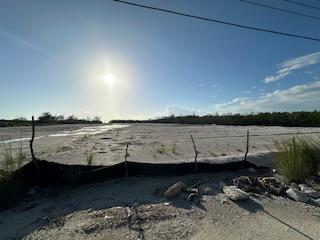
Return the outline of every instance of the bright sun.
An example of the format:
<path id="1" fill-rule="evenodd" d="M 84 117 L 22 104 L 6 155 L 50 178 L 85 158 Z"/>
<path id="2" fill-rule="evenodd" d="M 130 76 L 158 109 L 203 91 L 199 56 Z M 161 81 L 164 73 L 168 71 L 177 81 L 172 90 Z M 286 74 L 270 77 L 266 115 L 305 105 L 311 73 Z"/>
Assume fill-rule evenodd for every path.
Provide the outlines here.
<path id="1" fill-rule="evenodd" d="M 110 73 L 106 73 L 103 77 L 102 75 L 102 79 L 108 86 L 112 87 L 116 81 L 116 78 L 114 74 Z"/>

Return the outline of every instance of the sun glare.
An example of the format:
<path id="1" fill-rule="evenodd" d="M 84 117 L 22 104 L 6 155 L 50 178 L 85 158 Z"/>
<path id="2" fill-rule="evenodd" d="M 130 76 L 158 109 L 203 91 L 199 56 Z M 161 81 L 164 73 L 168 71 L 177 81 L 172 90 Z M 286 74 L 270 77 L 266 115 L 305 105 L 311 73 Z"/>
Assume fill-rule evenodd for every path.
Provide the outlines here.
<path id="1" fill-rule="evenodd" d="M 111 87 L 112 86 L 113 86 L 116 81 L 116 78 L 114 74 L 110 73 L 106 73 L 103 77 L 102 75 L 102 79 L 107 85 Z"/>

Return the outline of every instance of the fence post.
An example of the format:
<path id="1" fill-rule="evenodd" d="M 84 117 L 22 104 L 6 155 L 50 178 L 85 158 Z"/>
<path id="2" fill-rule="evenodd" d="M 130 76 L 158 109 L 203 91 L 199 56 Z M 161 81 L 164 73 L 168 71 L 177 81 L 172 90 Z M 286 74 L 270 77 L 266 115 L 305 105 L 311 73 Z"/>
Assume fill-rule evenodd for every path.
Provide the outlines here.
<path id="1" fill-rule="evenodd" d="M 35 157 L 33 148 L 33 144 L 35 133 L 35 129 L 34 116 L 32 116 L 32 134 L 30 142 L 30 149 L 32 160 L 33 164 L 34 163 L 38 179 L 40 182 L 40 170 L 38 164 L 38 159 Z"/>
<path id="2" fill-rule="evenodd" d="M 249 130 L 247 130 L 247 140 L 246 147 L 246 151 L 244 159 L 246 162 L 247 158 L 247 155 L 249 151 Z"/>
<path id="3" fill-rule="evenodd" d="M 128 168 L 127 157 L 129 156 L 128 152 L 128 148 L 129 144 L 126 144 L 125 155 L 125 176 L 128 177 Z"/>
<path id="4" fill-rule="evenodd" d="M 194 161 L 195 165 L 194 168 L 195 172 L 196 174 L 198 170 L 197 165 L 197 161 L 198 153 L 200 152 L 197 151 L 195 143 L 192 135 L 191 134 L 191 139 L 192 141 L 195 154 L 195 163 Z"/>

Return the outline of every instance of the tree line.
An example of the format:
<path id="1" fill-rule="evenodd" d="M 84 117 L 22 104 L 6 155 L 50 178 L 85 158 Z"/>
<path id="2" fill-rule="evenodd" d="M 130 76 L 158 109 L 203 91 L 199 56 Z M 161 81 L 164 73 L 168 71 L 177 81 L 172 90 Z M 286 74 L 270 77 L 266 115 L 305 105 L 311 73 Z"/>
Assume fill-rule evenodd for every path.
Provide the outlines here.
<path id="1" fill-rule="evenodd" d="M 234 114 L 218 115 L 220 114 L 200 116 L 196 115 L 180 116 L 170 115 L 170 116 L 153 119 L 145 120 L 113 120 L 109 122 L 113 123 L 148 123 L 181 124 L 206 124 L 229 125 L 234 125 L 247 126 L 251 125 L 266 126 L 274 126 L 297 127 L 320 127 L 320 112 L 318 111 L 306 112 L 308 111 L 302 111 L 298 112 L 266 112 L 253 114 Z"/>
<path id="2" fill-rule="evenodd" d="M 60 115 L 54 115 L 49 112 L 45 112 L 40 115 L 36 121 L 37 124 L 40 125 L 62 124 L 99 124 L 103 123 L 99 117 L 93 117 L 92 119 L 88 118 L 85 119 L 79 118 L 73 115 L 68 116 Z M 10 120 L 0 119 L 0 127 L 5 127 L 24 126 L 29 126 L 31 125 L 31 121 L 26 119 L 26 118 L 21 117 L 14 119 Z"/>

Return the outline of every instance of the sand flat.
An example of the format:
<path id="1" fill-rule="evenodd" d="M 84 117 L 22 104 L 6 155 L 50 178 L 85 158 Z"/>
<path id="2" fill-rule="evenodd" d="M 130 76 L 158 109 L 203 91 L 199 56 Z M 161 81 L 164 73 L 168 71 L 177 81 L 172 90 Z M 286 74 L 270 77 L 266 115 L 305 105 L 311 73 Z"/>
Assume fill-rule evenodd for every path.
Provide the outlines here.
<path id="1" fill-rule="evenodd" d="M 34 145 L 36 156 L 42 159 L 67 164 L 86 164 L 86 152 L 92 150 L 94 154 L 93 164 L 98 165 L 108 165 L 117 163 L 123 161 L 125 145 L 130 143 L 129 150 L 129 156 L 128 160 L 142 162 L 168 162 L 191 161 L 194 157 L 194 152 L 190 136 L 193 135 L 197 147 L 200 153 L 199 160 L 217 160 L 222 159 L 226 156 L 232 155 L 239 158 L 243 158 L 246 147 L 246 131 L 249 130 L 250 134 L 250 146 L 249 150 L 250 154 L 262 154 L 274 151 L 274 141 L 282 140 L 294 136 L 304 137 L 308 136 L 316 137 L 320 137 L 320 128 L 282 127 L 240 126 L 196 125 L 161 124 L 130 124 L 126 125 L 115 125 L 111 128 L 110 125 L 68 125 L 36 126 L 36 139 Z M 17 127 L 15 128 L 0 128 L 0 139 L 5 140 L 22 138 L 24 141 L 16 141 L 11 144 L 15 149 L 21 144 L 26 152 L 29 153 L 28 144 L 28 140 L 31 134 L 31 127 Z"/>

